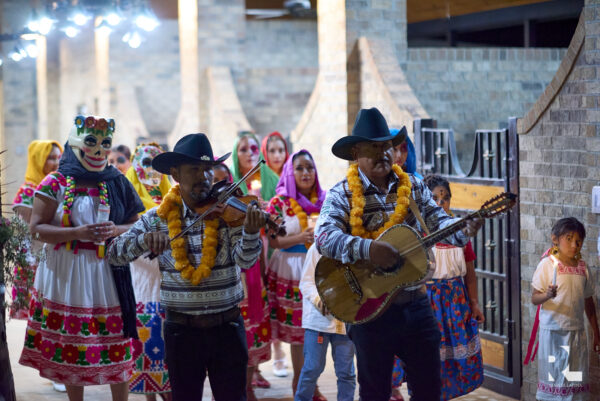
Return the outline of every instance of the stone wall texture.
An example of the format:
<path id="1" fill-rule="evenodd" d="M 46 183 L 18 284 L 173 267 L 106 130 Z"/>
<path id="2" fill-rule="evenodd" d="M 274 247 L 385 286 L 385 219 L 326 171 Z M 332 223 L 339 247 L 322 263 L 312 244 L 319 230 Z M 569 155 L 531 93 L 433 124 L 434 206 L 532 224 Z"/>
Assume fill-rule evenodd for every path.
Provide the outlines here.
<path id="1" fill-rule="evenodd" d="M 243 108 L 251 125 L 257 134 L 261 136 L 277 130 L 287 137 L 298 122 L 314 86 L 318 72 L 318 52 L 317 23 L 313 20 L 266 20 L 247 20 L 244 51 L 245 69 L 243 75 L 236 76 L 236 88 Z"/>
<path id="2" fill-rule="evenodd" d="M 589 0 L 586 4 L 577 33 L 556 76 L 565 75 L 567 80 L 553 83 L 536 104 L 548 104 L 548 108 L 540 111 L 539 119 L 528 132 L 519 134 L 521 254 L 522 351 L 525 356 L 536 309 L 531 303 L 531 279 L 543 252 L 551 246 L 550 232 L 552 226 L 559 218 L 573 216 L 584 224 L 587 233 L 582 252 L 583 259 L 589 264 L 591 281 L 598 287 L 599 265 L 596 245 L 600 220 L 596 214 L 591 213 L 591 197 L 592 187 L 599 184 L 600 176 L 598 161 L 600 149 L 600 0 Z M 522 399 L 534 401 L 537 385 L 537 360 L 523 368 Z M 600 394 L 598 357 L 590 351 L 590 370 L 593 399 L 598 399 Z M 580 50 L 573 48 L 579 34 L 586 37 Z M 600 292 L 596 289 L 596 300 Z"/>
<path id="3" fill-rule="evenodd" d="M 458 133 L 472 133 L 477 129 L 497 129 L 500 122 L 505 122 L 509 116 L 522 116 L 536 100 L 553 77 L 567 49 L 485 48 L 408 48 L 406 61 L 402 65 L 411 88 L 431 117 L 437 119 L 439 127 L 451 127 Z"/>

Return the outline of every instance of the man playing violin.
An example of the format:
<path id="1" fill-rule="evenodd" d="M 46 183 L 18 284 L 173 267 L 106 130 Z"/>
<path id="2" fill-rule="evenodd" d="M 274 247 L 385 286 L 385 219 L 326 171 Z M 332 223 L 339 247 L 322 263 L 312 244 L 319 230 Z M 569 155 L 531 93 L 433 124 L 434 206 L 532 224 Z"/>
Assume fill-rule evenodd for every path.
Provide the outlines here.
<path id="1" fill-rule="evenodd" d="M 202 399 L 203 387 L 207 371 L 215 400 L 246 400 L 246 379 L 247 351 L 246 336 L 238 304 L 244 298 L 239 268 L 247 269 L 254 265 L 262 249 L 259 232 L 266 222 L 265 214 L 252 202 L 247 208 L 243 226 L 230 227 L 219 217 L 207 216 L 180 238 L 170 241 L 192 223 L 210 196 L 213 179 L 213 166 L 224 161 L 230 154 L 215 159 L 209 142 L 205 134 L 191 134 L 179 139 L 172 152 L 161 153 L 152 160 L 152 167 L 159 172 L 171 175 L 179 184 L 173 187 L 160 206 L 147 212 L 125 233 L 115 239 L 109 246 L 108 257 L 111 262 L 122 266 L 150 251 L 158 256 L 161 273 L 160 299 L 166 313 L 164 328 L 166 358 L 172 391 L 173 400 L 191 401 Z"/>
<path id="2" fill-rule="evenodd" d="M 338 140 L 332 147 L 333 154 L 342 159 L 356 162 L 349 167 L 346 179 L 338 183 L 327 193 L 316 228 L 316 247 L 322 255 L 347 263 L 364 260 L 388 270 L 401 263 L 401 256 L 397 249 L 385 242 L 373 241 L 383 231 L 396 224 L 407 224 L 423 234 L 427 229 L 434 231 L 452 224 L 457 220 L 450 217 L 435 203 L 429 190 L 420 179 L 403 172 L 399 166 L 393 165 L 393 147 L 403 141 L 406 136 L 405 127 L 395 136 L 390 136 L 386 120 L 376 108 L 359 110 L 351 135 Z M 371 401 L 386 401 L 390 400 L 392 371 L 395 354 L 406 364 L 407 380 L 413 393 L 412 400 L 436 401 L 440 399 L 440 333 L 427 296 L 424 283 L 420 282 L 399 292 L 389 308 L 379 317 L 363 324 L 349 325 L 348 333 L 356 348 L 360 399 Z M 474 236 L 483 222 L 478 219 L 468 221 L 466 229 L 446 238 L 447 242 L 460 247 L 467 245 L 467 236 Z M 409 206 L 411 196 L 414 201 L 416 216 Z M 420 220 L 428 227 L 421 227 Z"/>

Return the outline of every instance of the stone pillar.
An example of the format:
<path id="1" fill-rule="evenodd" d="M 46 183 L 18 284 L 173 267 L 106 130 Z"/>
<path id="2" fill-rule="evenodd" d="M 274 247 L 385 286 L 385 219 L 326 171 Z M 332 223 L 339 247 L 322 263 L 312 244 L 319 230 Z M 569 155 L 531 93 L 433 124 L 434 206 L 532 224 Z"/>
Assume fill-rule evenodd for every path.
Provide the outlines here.
<path id="1" fill-rule="evenodd" d="M 31 140 L 36 138 L 37 123 L 36 102 L 36 77 L 35 60 L 27 57 L 17 63 L 7 58 L 2 65 L 3 93 L 4 103 L 8 109 L 3 109 L 4 145 L 3 149 L 9 149 L 2 157 L 2 167 L 7 169 L 1 173 L 6 179 L 6 184 L 1 190 L 6 192 L 5 203 L 11 201 L 24 178 L 27 162 L 27 148 Z M 2 10 L 2 17 L 1 24 L 4 32 L 18 31 L 26 24 L 28 8 L 23 6 L 21 1 L 15 0 L 5 0 L 0 3 Z M 6 54 L 15 46 L 15 42 L 4 42 L 3 47 Z M 6 99 L 10 99 L 10 103 Z"/>
<path id="2" fill-rule="evenodd" d="M 380 59 L 390 58 L 398 70 L 398 60 L 404 57 L 406 46 L 406 0 L 330 0 L 317 2 L 319 54 L 319 74 L 313 93 L 301 118 L 291 137 L 296 149 L 307 148 L 312 152 L 319 171 L 328 171 L 320 177 L 326 187 L 330 186 L 343 179 L 347 164 L 331 155 L 331 147 L 335 141 L 350 132 L 359 108 L 379 106 L 381 104 L 366 104 L 362 100 L 359 48 L 357 44 L 359 38 L 365 37 L 385 52 Z M 384 111 L 384 116 L 389 119 L 392 113 Z"/>
<path id="3" fill-rule="evenodd" d="M 38 36 L 36 39 L 36 45 L 38 49 L 38 56 L 36 60 L 37 103 L 37 138 L 42 139 L 48 139 L 48 85 L 47 62 L 47 41 L 45 36 Z"/>
<path id="4" fill-rule="evenodd" d="M 102 31 L 94 31 L 95 55 L 95 67 L 96 71 L 95 78 L 96 83 L 95 98 L 95 108 L 94 113 L 99 116 L 111 118 L 110 101 L 109 61 L 109 34 Z M 100 17 L 97 17 L 96 26 L 100 23 Z"/>
<path id="5" fill-rule="evenodd" d="M 95 47 L 94 30 L 87 26 L 75 38 L 60 38 L 59 49 L 60 83 L 59 87 L 60 109 L 60 137 L 65 141 L 72 126 L 75 116 L 79 114 L 93 114 L 98 112 L 96 104 L 97 100 L 96 52 Z M 119 128 L 117 120 L 116 129 L 118 133 Z"/>
<path id="6" fill-rule="evenodd" d="M 173 147 L 177 140 L 183 136 L 190 133 L 198 132 L 200 127 L 199 110 L 200 112 L 200 85 L 199 81 L 200 73 L 199 68 L 198 45 L 198 0 L 178 0 L 180 57 L 181 89 L 181 107 L 173 129 L 168 138 L 169 145 Z"/>

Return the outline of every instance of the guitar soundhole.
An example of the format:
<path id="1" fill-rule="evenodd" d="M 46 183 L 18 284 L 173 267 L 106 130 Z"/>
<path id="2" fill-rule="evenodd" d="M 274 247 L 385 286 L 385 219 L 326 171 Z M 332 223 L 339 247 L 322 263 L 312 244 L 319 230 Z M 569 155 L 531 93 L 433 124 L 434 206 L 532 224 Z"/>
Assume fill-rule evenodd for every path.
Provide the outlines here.
<path id="1" fill-rule="evenodd" d="M 401 257 L 400 261 L 392 267 L 388 268 L 385 269 L 381 267 L 377 267 L 373 270 L 371 272 L 369 276 L 371 278 L 374 276 L 388 277 L 396 275 L 399 270 L 404 266 L 405 258 Z"/>

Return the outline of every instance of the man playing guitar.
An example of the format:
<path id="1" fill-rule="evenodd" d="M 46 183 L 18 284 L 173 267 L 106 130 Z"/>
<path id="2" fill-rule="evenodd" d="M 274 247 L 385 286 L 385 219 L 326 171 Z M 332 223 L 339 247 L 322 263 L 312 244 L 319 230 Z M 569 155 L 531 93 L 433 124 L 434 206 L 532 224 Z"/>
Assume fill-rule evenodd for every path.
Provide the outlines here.
<path id="1" fill-rule="evenodd" d="M 383 269 L 392 269 L 403 261 L 400 252 L 389 244 L 372 240 L 391 226 L 402 223 L 413 227 L 420 233 L 439 230 L 459 220 L 450 217 L 435 202 L 430 191 L 421 180 L 393 165 L 393 147 L 403 141 L 406 136 L 405 127 L 395 136 L 390 136 L 386 121 L 377 108 L 359 110 L 351 135 L 340 139 L 332 147 L 333 154 L 341 159 L 357 162 L 349 167 L 347 178 L 335 185 L 327 194 L 315 232 L 317 248 L 322 255 L 346 263 L 354 263 L 360 260 L 367 260 Z M 407 380 L 413 393 L 413 400 L 440 400 L 440 333 L 422 282 L 416 286 L 399 291 L 391 306 L 378 318 L 362 324 L 349 325 L 348 333 L 356 348 L 361 400 L 376 401 L 389 401 L 391 389 L 391 376 L 395 354 L 406 363 Z M 456 246 L 466 246 L 468 236 L 474 236 L 483 223 L 481 219 L 468 220 L 464 229 L 447 238 L 446 242 Z M 420 216 L 416 216 L 409 207 L 410 197 L 414 200 Z M 424 221 L 427 229 L 422 227 L 418 220 Z"/>

